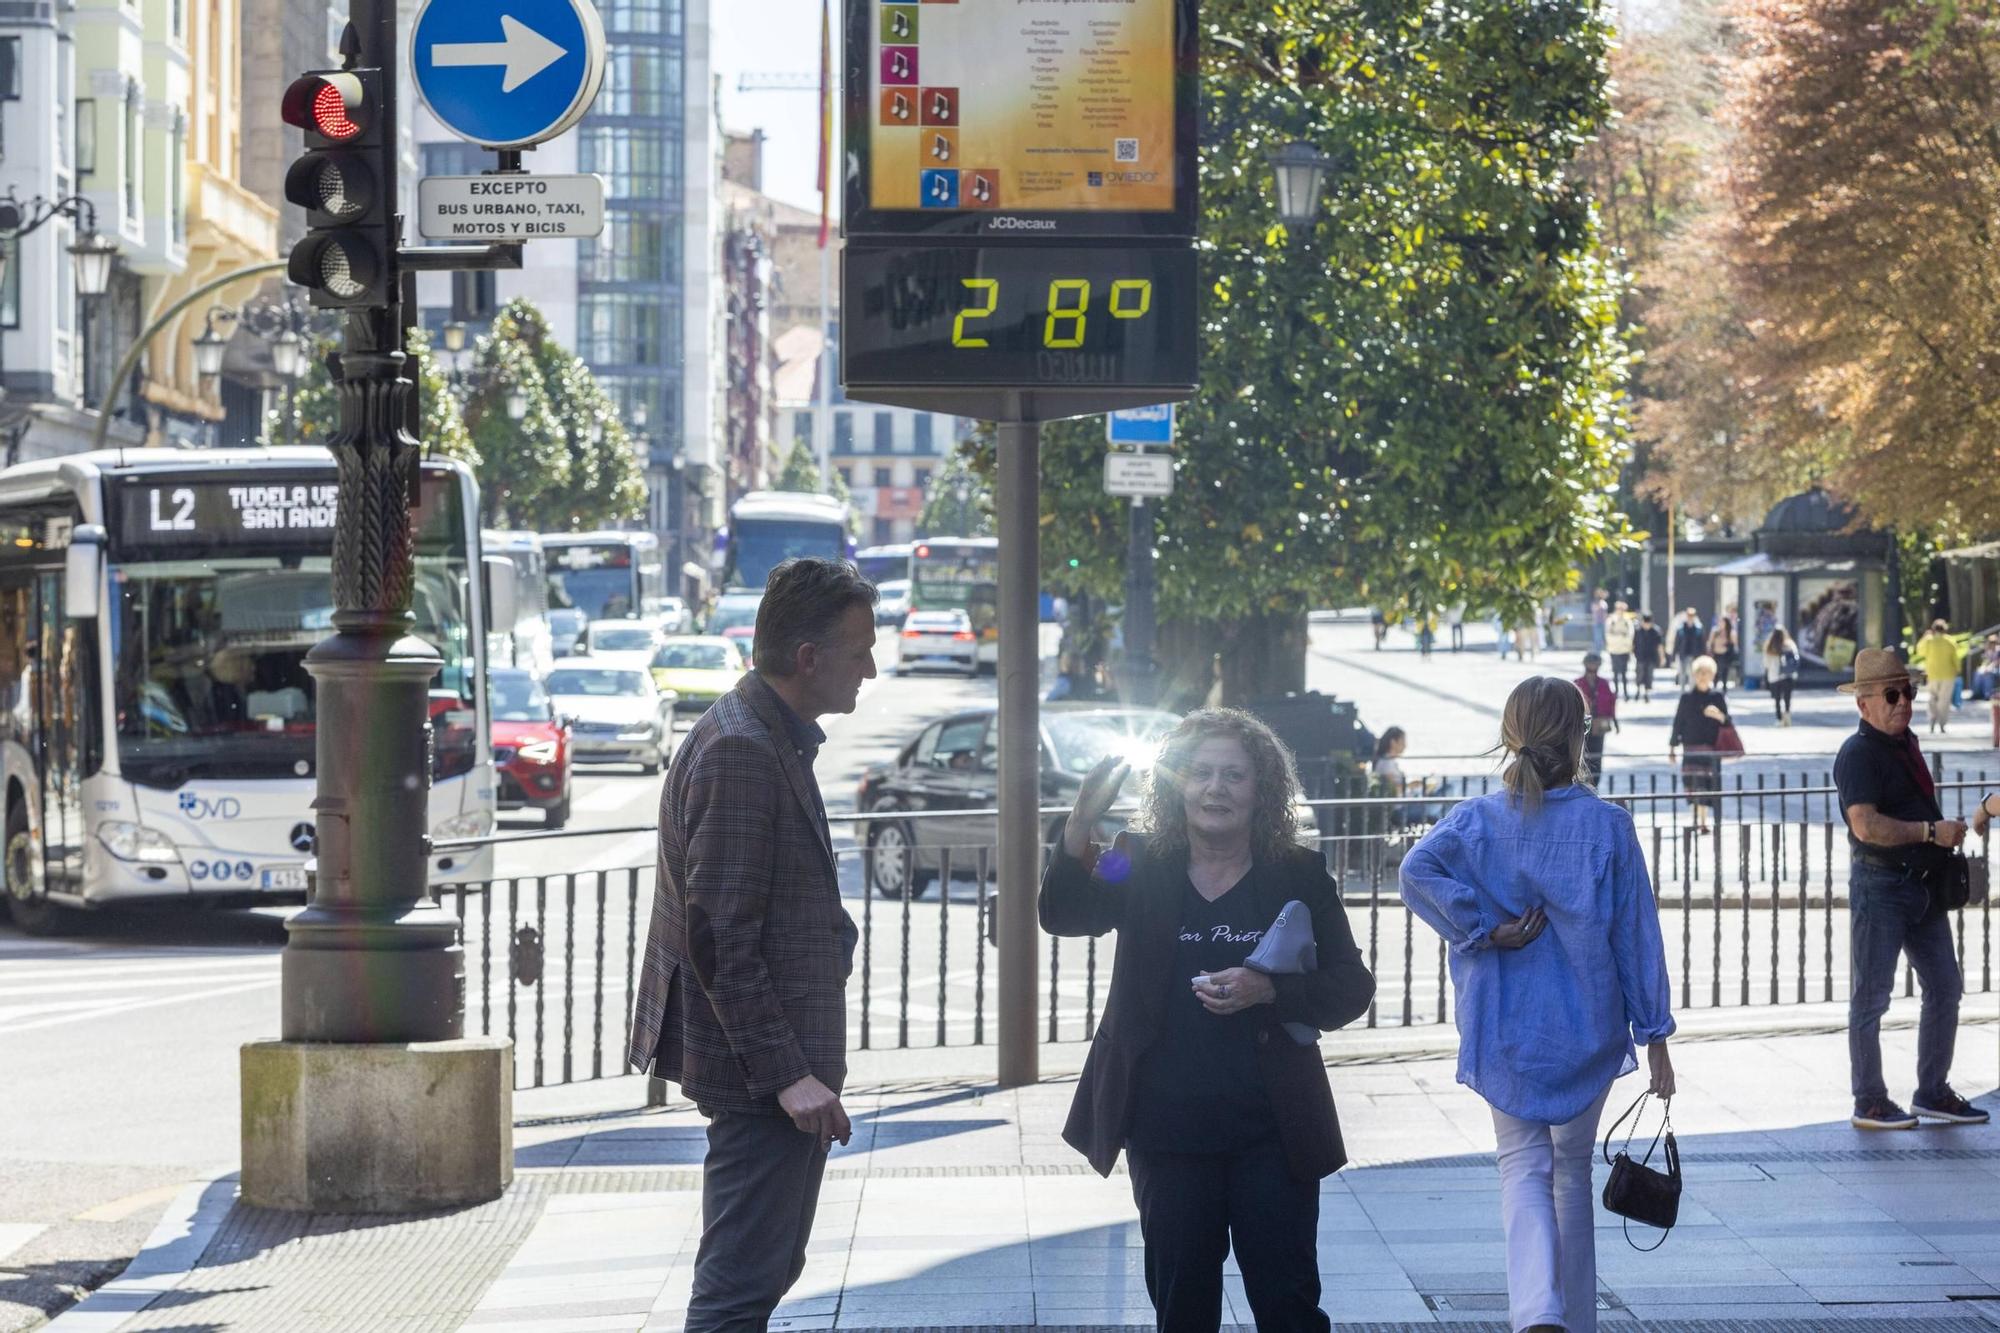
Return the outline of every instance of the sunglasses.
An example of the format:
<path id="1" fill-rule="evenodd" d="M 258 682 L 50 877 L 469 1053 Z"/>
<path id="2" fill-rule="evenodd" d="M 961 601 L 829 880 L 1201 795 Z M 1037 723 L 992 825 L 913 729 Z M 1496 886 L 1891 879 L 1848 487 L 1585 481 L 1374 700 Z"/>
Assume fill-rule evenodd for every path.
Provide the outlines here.
<path id="1" fill-rule="evenodd" d="M 1887 687 L 1881 693 L 1881 697 L 1888 706 L 1893 707 L 1906 700 L 1914 703 L 1917 693 L 1910 687 Z"/>

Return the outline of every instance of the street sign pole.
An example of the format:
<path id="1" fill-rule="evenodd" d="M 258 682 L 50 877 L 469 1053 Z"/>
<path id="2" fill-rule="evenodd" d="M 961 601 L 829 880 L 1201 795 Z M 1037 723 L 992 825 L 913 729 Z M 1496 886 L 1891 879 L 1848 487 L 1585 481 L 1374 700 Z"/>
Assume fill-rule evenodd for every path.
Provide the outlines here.
<path id="1" fill-rule="evenodd" d="M 1038 1078 L 1039 941 L 1037 903 L 1041 865 L 1039 718 L 1039 422 L 999 423 L 995 498 L 1001 559 L 998 618 L 999 800 L 997 913 L 999 1004 L 998 1082 L 1003 1088 L 1033 1084 Z"/>
<path id="2" fill-rule="evenodd" d="M 1156 629 L 1155 608 L 1154 531 L 1152 512 L 1144 496 L 1133 496 L 1130 503 L 1126 581 L 1126 602 L 1122 620 L 1124 652 L 1123 667 L 1125 703 L 1132 706 L 1149 707 L 1154 703 L 1158 669 L 1154 658 Z"/>

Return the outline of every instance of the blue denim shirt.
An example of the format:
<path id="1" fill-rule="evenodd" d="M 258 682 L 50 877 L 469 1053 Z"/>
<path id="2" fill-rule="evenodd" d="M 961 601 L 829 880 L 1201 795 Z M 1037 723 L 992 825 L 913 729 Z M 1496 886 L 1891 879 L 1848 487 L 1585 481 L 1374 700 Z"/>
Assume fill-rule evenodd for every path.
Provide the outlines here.
<path id="1" fill-rule="evenodd" d="M 1634 1042 L 1647 1043 L 1672 1035 L 1671 989 L 1655 901 L 1630 812 L 1573 785 L 1548 792 L 1540 810 L 1528 816 L 1504 792 L 1459 803 L 1406 857 L 1401 866 L 1401 897 L 1449 943 L 1460 1039 L 1458 1080 L 1507 1113 L 1536 1123 L 1561 1124 L 1581 1113 L 1613 1079 L 1637 1068 Z M 1518 951 L 1490 946 L 1490 930 L 1540 904 L 1549 924 L 1537 939 Z"/>

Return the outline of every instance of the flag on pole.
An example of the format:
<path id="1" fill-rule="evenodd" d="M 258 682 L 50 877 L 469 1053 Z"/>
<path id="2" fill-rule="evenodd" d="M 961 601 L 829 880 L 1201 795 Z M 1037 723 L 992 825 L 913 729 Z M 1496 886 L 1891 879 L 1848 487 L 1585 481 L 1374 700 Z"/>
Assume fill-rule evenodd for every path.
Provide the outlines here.
<path id="1" fill-rule="evenodd" d="M 830 20 L 830 0 L 822 0 L 822 15 L 820 61 L 820 105 L 818 181 L 822 198 L 818 242 L 819 248 L 825 249 L 829 242 L 833 149 L 833 99 Z"/>

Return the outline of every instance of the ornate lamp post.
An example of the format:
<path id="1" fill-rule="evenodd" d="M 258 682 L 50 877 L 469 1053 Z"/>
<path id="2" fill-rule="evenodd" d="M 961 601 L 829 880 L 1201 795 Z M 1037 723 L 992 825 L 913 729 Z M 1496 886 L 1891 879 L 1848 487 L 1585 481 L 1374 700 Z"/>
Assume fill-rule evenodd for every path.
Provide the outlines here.
<path id="1" fill-rule="evenodd" d="M 1276 184 L 1280 218 L 1289 227 L 1309 226 L 1317 216 L 1326 177 L 1338 162 L 1307 142 L 1295 141 L 1270 155 Z"/>
<path id="2" fill-rule="evenodd" d="M 78 339 L 82 349 L 78 362 L 83 369 L 83 401 L 91 399 L 88 370 L 89 320 L 95 303 L 108 290 L 113 260 L 120 251 L 116 242 L 98 232 L 95 208 L 88 198 L 76 193 L 51 202 L 42 196 L 23 202 L 11 187 L 0 201 L 0 284 L 4 284 L 6 268 L 21 239 L 58 217 L 70 219 L 82 228 L 67 249 L 72 257 L 77 294 L 84 300 L 80 301 Z M 5 463 L 16 462 L 20 433 L 12 433 L 8 441 Z"/>

